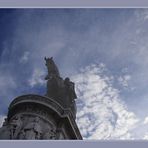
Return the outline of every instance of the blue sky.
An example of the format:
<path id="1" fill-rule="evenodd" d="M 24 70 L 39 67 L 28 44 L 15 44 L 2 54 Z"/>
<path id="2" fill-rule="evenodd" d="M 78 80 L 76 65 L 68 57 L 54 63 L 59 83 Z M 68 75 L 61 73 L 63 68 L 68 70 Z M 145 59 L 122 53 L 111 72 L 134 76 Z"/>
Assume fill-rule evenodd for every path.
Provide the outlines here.
<path id="1" fill-rule="evenodd" d="M 0 91 L 0 111 L 1 121 L 6 114 L 9 103 L 16 97 L 25 94 L 33 93 L 37 94 L 44 95 L 46 91 L 46 82 L 44 78 L 47 72 L 44 62 L 44 56 L 49 57 L 53 56 L 63 78 L 68 76 L 76 83 L 76 91 L 78 96 L 77 103 L 78 109 L 77 118 L 77 122 L 84 139 L 147 139 L 148 137 L 148 86 L 148 32 L 147 28 L 148 24 L 148 9 L 111 9 L 107 8 L 89 9 L 55 9 L 0 9 Z"/>

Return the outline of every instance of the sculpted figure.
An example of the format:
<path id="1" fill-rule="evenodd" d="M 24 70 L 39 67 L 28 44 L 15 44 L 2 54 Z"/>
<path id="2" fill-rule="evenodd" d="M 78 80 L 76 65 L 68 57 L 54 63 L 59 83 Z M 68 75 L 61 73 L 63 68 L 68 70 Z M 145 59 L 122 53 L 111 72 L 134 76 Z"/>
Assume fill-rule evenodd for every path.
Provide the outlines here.
<path id="1" fill-rule="evenodd" d="M 72 83 L 68 77 L 66 78 L 65 78 L 64 82 L 66 90 L 68 96 L 72 101 L 77 98 L 75 91 L 74 85 L 73 81 Z"/>
<path id="2" fill-rule="evenodd" d="M 50 58 L 46 58 L 45 56 L 46 65 L 48 70 L 48 74 L 45 79 L 48 80 L 47 83 L 47 96 L 54 99 L 64 107 L 69 108 L 75 113 L 76 111 L 75 99 L 77 98 L 75 91 L 75 87 L 73 81 L 72 83 L 68 77 L 63 80 L 60 76 L 60 74 L 56 65 L 54 62 L 52 57 Z"/>
<path id="3" fill-rule="evenodd" d="M 62 97 L 61 95 L 62 95 L 60 92 L 63 87 L 64 89 L 64 82 L 62 78 L 61 79 L 59 71 L 55 63 L 54 62 L 52 56 L 51 58 L 47 58 L 45 57 L 46 64 L 44 65 L 46 65 L 48 70 L 48 74 L 45 78 L 45 80 L 49 80 L 47 82 L 47 94 L 46 94 L 47 96 L 55 99 L 59 98 L 59 96 Z"/>
<path id="4" fill-rule="evenodd" d="M 40 121 L 39 117 L 35 117 L 35 119 L 31 122 L 30 122 L 25 126 L 23 130 L 24 130 L 22 133 L 23 136 L 24 134 L 24 139 L 40 139 L 42 132 L 40 124 L 39 120 Z"/>
<path id="5" fill-rule="evenodd" d="M 8 122 L 7 118 L 5 118 L 2 126 L 6 126 L 8 123 Z"/>
<path id="6" fill-rule="evenodd" d="M 25 139 L 25 134 L 24 130 L 21 130 L 18 136 L 18 139 L 22 139 L 20 140 Z"/>
<path id="7" fill-rule="evenodd" d="M 3 119 L 5 120 L 3 123 L 3 125 L 0 129 L 0 139 L 4 139 L 7 140 L 5 139 L 10 139 L 11 135 L 10 134 L 10 127 L 9 129 L 7 118 Z"/>
<path id="8" fill-rule="evenodd" d="M 53 77 L 60 77 L 60 74 L 56 65 L 53 60 L 53 57 L 49 58 L 47 58 L 45 57 L 46 64 L 44 65 L 46 65 L 48 70 L 48 75 L 44 78 L 47 80 Z"/>
<path id="9" fill-rule="evenodd" d="M 55 140 L 56 138 L 56 131 L 53 129 L 48 130 L 43 136 L 43 139 L 48 139 Z"/>
<path id="10" fill-rule="evenodd" d="M 76 107 L 75 100 L 77 97 L 75 91 L 75 87 L 73 82 L 71 82 L 69 78 L 65 78 L 64 82 L 65 86 L 66 96 L 66 101 L 68 106 L 66 107 L 70 108 L 72 108 L 70 109 L 74 112 L 73 116 L 74 114 L 74 118 L 76 118 L 75 113 L 76 115 Z"/>
<path id="11" fill-rule="evenodd" d="M 18 115 L 16 116 L 11 120 L 9 124 L 10 128 L 10 133 L 11 139 L 16 139 L 20 131 L 22 126 L 21 115 Z"/>

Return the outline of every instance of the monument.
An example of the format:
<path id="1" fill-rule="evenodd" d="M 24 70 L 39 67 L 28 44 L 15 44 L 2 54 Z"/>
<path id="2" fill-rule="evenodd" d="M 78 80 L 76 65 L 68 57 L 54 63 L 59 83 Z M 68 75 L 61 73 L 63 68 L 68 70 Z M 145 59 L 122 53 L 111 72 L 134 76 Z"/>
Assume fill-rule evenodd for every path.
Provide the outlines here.
<path id="1" fill-rule="evenodd" d="M 68 77 L 64 79 L 61 77 L 58 69 L 52 58 L 45 58 L 46 66 L 47 66 L 48 74 L 45 78 L 47 81 L 47 91 L 45 95 L 46 96 L 42 96 L 34 94 L 29 94 L 17 97 L 9 105 L 7 117 L 3 123 L 2 127 L 0 129 L 0 139 L 15 140 L 13 139 L 26 140 L 36 140 L 47 139 L 51 140 L 77 139 L 81 140 L 82 137 L 75 121 L 76 117 L 76 106 L 75 99 L 77 98 L 74 87 L 75 89 L 74 83 L 70 81 Z"/>

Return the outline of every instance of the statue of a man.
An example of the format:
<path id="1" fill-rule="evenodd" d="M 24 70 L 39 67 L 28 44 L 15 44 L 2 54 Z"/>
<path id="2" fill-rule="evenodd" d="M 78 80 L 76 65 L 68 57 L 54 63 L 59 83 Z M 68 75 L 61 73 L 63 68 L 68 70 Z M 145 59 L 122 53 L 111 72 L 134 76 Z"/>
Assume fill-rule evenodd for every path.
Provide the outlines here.
<path id="1" fill-rule="evenodd" d="M 77 97 L 75 91 L 75 87 L 73 81 L 72 83 L 68 77 L 66 78 L 65 78 L 64 82 L 67 93 L 68 97 L 72 100 L 76 99 Z"/>
<path id="2" fill-rule="evenodd" d="M 74 112 L 74 116 L 76 112 L 76 107 L 75 100 L 77 97 L 75 91 L 75 87 L 73 82 L 71 82 L 69 78 L 67 78 L 64 80 L 65 88 L 66 100 L 67 104 L 66 102 L 68 108 L 72 108 L 70 109 Z"/>

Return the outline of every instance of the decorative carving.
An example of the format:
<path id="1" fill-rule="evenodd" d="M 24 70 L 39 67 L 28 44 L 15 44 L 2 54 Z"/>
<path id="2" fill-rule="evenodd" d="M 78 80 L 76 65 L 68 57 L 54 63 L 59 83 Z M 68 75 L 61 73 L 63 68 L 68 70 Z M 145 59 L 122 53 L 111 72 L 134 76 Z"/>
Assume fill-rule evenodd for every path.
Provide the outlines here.
<path id="1" fill-rule="evenodd" d="M 5 118 L 3 124 L 3 125 L 0 129 L 0 139 L 10 139 L 11 137 L 10 133 L 10 129 L 8 125 L 8 121 L 7 118 Z"/>
<path id="2" fill-rule="evenodd" d="M 25 139 L 25 134 L 24 130 L 21 130 L 18 136 L 18 139 Z"/>
<path id="3" fill-rule="evenodd" d="M 17 104 L 22 103 L 25 101 L 25 102 L 29 102 L 42 103 L 47 104 L 45 105 L 50 107 L 51 105 L 56 111 L 62 115 L 63 113 L 64 108 L 60 105 L 58 104 L 57 103 L 57 102 L 52 99 L 45 97 L 44 97 L 37 95 L 25 95 L 17 98 L 13 101 L 12 102 L 10 105 L 9 109 L 11 110 L 11 108 L 12 108 L 17 105 Z M 32 109 L 32 105 L 30 110 L 31 111 Z"/>
<path id="4" fill-rule="evenodd" d="M 4 121 L 2 126 L 6 126 L 8 123 L 8 119 L 6 118 L 4 118 Z"/>
<path id="5" fill-rule="evenodd" d="M 48 131 L 47 129 L 47 133 L 46 131 L 44 135 L 43 134 L 43 139 L 50 139 L 55 140 L 56 138 L 56 131 L 53 129 L 49 129 Z"/>
<path id="6" fill-rule="evenodd" d="M 17 115 L 9 122 L 10 130 L 10 135 L 11 139 L 16 139 L 18 134 L 19 134 L 20 131 L 22 126 L 21 115 Z"/>
<path id="7" fill-rule="evenodd" d="M 23 131 L 21 133 L 21 138 L 26 139 L 40 139 L 42 132 L 42 130 L 40 124 L 40 118 L 39 117 L 35 117 L 33 121 L 28 123 L 23 129 Z"/>

